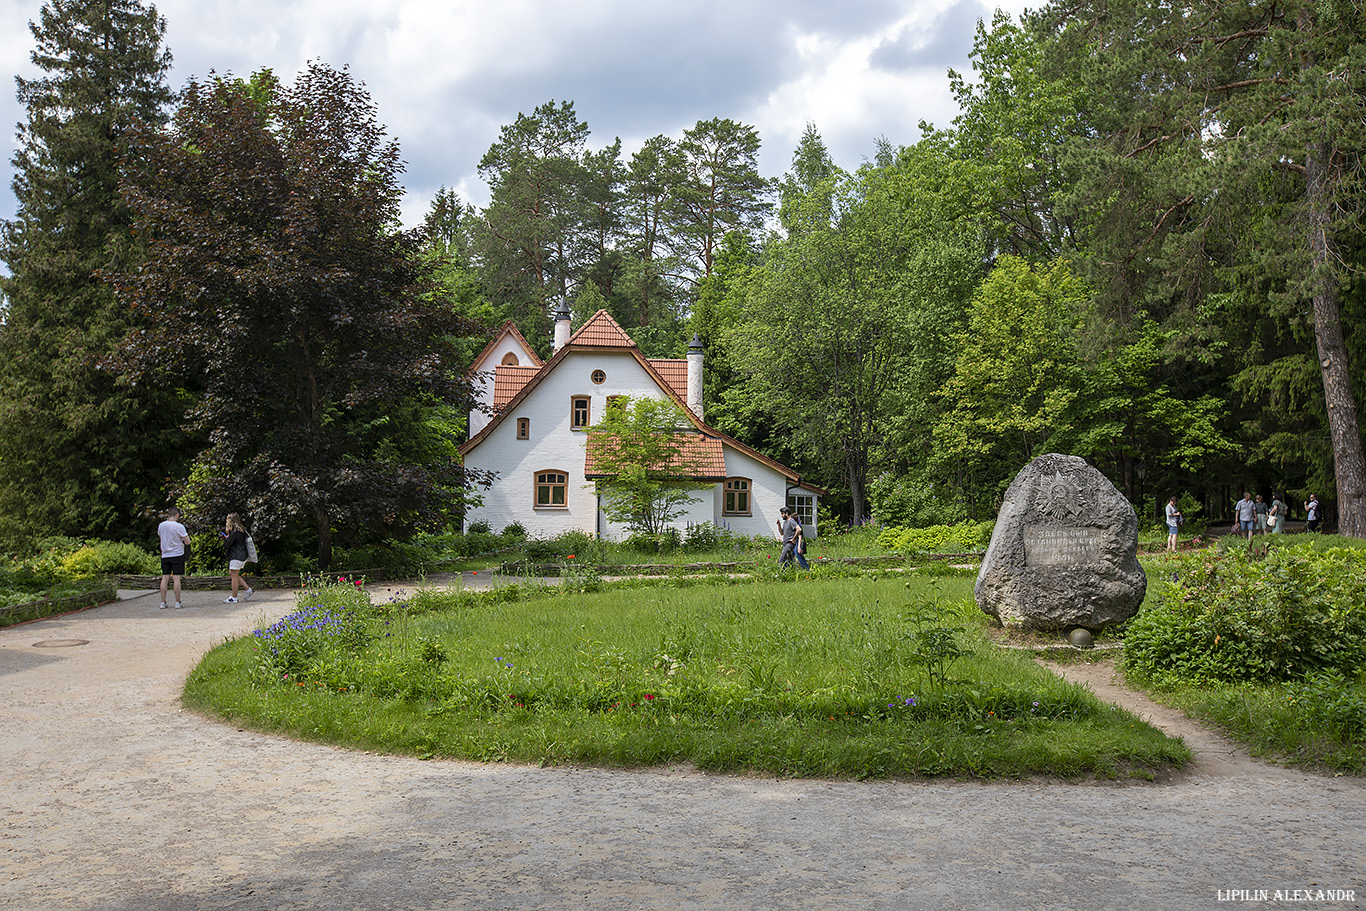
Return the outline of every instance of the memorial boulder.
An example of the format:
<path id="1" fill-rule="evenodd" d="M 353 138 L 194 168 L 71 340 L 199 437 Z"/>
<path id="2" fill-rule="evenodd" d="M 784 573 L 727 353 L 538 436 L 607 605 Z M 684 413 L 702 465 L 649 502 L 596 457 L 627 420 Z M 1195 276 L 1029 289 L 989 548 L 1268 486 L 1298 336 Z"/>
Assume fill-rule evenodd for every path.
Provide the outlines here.
<path id="1" fill-rule="evenodd" d="M 1097 630 L 1125 621 L 1136 613 L 1146 594 L 1146 577 L 1137 560 L 1137 517 L 1130 503 L 1104 475 L 1080 458 L 1049 453 L 1034 460 L 1021 471 L 1008 488 L 973 591 L 980 608 L 1006 625 L 1041 631 L 1069 630 L 1076 627 Z"/>

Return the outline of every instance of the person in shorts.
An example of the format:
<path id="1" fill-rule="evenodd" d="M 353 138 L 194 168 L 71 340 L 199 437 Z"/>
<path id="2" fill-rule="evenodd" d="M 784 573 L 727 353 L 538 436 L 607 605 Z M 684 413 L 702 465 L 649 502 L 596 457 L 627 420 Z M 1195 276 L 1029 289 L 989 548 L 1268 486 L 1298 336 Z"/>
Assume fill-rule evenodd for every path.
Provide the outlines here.
<path id="1" fill-rule="evenodd" d="M 1267 532 L 1267 519 L 1269 512 L 1269 508 L 1260 494 L 1255 497 L 1254 505 L 1255 519 L 1255 530 L 1258 535 L 1265 535 Z"/>
<path id="2" fill-rule="evenodd" d="M 1306 528 L 1309 532 L 1318 532 L 1321 514 L 1321 507 L 1316 494 L 1311 493 L 1306 504 L 1306 517 L 1307 521 Z"/>
<path id="3" fill-rule="evenodd" d="M 1255 530 L 1256 518 L 1255 504 L 1251 492 L 1245 492 L 1243 498 L 1236 503 L 1235 514 L 1238 532 L 1245 535 L 1250 543 Z"/>
<path id="4" fill-rule="evenodd" d="M 1166 521 L 1168 533 L 1167 552 L 1176 552 L 1178 532 L 1182 514 L 1177 506 L 1177 497 L 1171 496 L 1165 508 Z"/>
<path id="5" fill-rule="evenodd" d="M 162 568 L 162 576 L 160 585 L 161 599 L 160 609 L 165 609 L 169 606 L 167 601 L 168 585 L 173 579 L 174 606 L 177 610 L 183 608 L 182 597 L 182 580 L 185 570 L 187 546 L 189 542 L 188 531 L 180 521 L 180 511 L 173 506 L 168 512 L 165 520 L 157 528 Z"/>
<path id="6" fill-rule="evenodd" d="M 244 583 L 241 573 L 248 561 L 248 534 L 239 514 L 233 513 L 227 515 L 223 534 L 226 557 L 228 561 L 231 583 L 231 594 L 223 603 L 236 603 L 249 599 L 254 592 L 252 588 Z M 239 600 L 239 592 L 244 586 L 245 590 Z"/>

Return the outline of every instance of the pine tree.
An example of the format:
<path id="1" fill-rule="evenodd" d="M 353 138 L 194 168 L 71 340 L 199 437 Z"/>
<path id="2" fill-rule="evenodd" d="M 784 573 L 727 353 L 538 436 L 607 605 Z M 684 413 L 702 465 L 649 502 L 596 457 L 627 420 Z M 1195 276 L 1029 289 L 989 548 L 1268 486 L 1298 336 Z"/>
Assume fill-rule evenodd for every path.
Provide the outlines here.
<path id="1" fill-rule="evenodd" d="M 166 23 L 153 7 L 134 0 L 48 0 L 30 29 L 37 43 L 31 59 L 46 75 L 18 81 L 17 97 L 28 111 L 19 131 L 13 187 L 19 206 L 16 218 L 2 226 L 0 254 L 11 274 L 0 282 L 6 303 L 0 327 L 0 538 L 12 542 L 44 534 L 132 537 L 141 511 L 159 506 L 160 487 L 182 438 L 174 430 L 177 409 L 170 393 L 124 386 L 101 362 L 134 323 L 100 275 L 104 270 L 127 269 L 139 259 L 140 248 L 128 229 L 129 216 L 118 196 L 119 167 L 130 126 L 139 121 L 160 124 L 172 96 L 164 82 L 171 55 L 161 46 Z"/>

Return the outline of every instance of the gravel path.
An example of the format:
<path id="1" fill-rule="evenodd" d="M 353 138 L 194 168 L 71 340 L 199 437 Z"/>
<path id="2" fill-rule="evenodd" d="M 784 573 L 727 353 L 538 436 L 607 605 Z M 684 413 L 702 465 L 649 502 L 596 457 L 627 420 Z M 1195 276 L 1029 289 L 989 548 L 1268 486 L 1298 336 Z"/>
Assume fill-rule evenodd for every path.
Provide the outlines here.
<path id="1" fill-rule="evenodd" d="M 1123 699 L 1157 724 L 1184 735 L 1200 754 L 1192 770 L 1162 784 L 788 781 L 711 775 L 687 769 L 628 772 L 423 761 L 359 753 L 240 731 L 182 710 L 178 696 L 185 674 L 205 649 L 292 609 L 292 595 L 264 593 L 244 604 L 222 605 L 222 593 L 195 592 L 183 611 L 160 611 L 154 595 L 0 631 L 0 688 L 6 711 L 0 793 L 0 909 L 51 909 L 599 909 L 1201 909 L 1241 904 L 1357 908 L 1366 906 L 1366 781 L 1323 777 L 1257 763 L 1189 722 L 1114 686 L 1105 667 L 1072 667 L 1105 698 Z"/>

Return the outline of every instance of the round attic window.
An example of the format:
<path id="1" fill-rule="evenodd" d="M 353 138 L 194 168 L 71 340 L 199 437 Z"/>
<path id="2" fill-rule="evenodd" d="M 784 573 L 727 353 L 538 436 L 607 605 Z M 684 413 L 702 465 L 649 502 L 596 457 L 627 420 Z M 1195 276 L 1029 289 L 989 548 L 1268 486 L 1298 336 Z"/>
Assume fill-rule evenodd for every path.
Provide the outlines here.
<path id="1" fill-rule="evenodd" d="M 605 371 L 598 369 L 591 372 L 591 378 L 592 382 L 599 385 L 605 382 L 606 376 Z"/>

